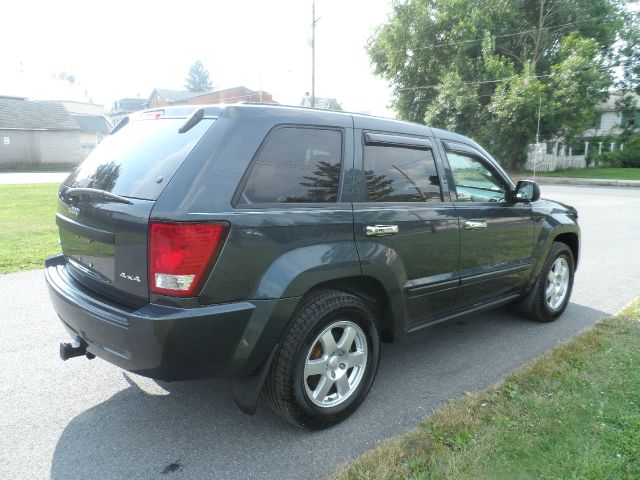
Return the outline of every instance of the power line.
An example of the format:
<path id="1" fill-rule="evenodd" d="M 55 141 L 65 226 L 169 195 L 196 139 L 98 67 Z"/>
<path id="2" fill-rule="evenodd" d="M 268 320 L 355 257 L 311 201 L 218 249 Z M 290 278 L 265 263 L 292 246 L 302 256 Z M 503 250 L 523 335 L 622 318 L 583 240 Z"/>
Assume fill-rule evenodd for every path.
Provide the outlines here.
<path id="1" fill-rule="evenodd" d="M 518 36 L 527 33 L 532 33 L 544 30 L 558 29 L 566 27 L 603 19 L 609 16 L 607 14 L 599 17 L 592 17 L 592 18 L 579 21 L 571 22 L 565 24 L 531 29 L 491 36 L 492 39 Z M 387 50 L 377 50 L 373 52 L 390 53 L 403 53 L 409 51 L 416 51 L 434 49 L 485 41 L 485 37 L 479 38 L 456 42 L 444 43 L 419 47 L 393 50 L 385 51 Z"/>
<path id="2" fill-rule="evenodd" d="M 513 76 L 490 80 L 474 81 L 465 81 L 459 83 L 462 85 L 478 85 L 504 82 L 521 77 L 518 75 L 513 75 Z M 398 91 L 414 90 L 418 90 L 434 88 L 441 86 L 442 83 L 423 86 L 397 88 Z M 554 76 L 562 74 L 562 72 L 555 72 L 547 74 L 531 75 L 524 78 L 541 78 Z M 619 64 L 615 65 L 612 65 L 605 67 L 596 68 L 595 70 L 600 71 L 631 65 L 632 64 Z M 581 70 L 574 70 L 570 73 L 579 73 L 591 71 L 593 69 L 585 69 Z"/>

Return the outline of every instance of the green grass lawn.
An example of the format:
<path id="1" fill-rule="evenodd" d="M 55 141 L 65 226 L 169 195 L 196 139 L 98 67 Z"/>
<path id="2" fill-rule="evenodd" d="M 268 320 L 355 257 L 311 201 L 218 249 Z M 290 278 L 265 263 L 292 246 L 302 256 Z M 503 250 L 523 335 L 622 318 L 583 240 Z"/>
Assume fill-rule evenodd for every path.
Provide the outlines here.
<path id="1" fill-rule="evenodd" d="M 508 376 L 502 385 L 449 403 L 421 423 L 417 429 L 403 436 L 384 442 L 335 474 L 334 479 L 573 479 L 640 479 L 640 315 L 640 302 L 628 308 L 615 318 L 606 319 L 568 343 L 560 346 L 531 364 Z"/>
<path id="2" fill-rule="evenodd" d="M 559 170 L 552 172 L 536 172 L 536 176 L 546 176 L 572 178 L 585 178 L 608 179 L 633 180 L 640 180 L 640 168 L 587 168 L 585 169 L 577 169 Z"/>
<path id="3" fill-rule="evenodd" d="M 23 185 L 0 185 L 0 273 L 5 273 L 38 268 L 42 268 L 45 257 L 60 251 L 55 218 L 57 184 L 27 184 Z"/>

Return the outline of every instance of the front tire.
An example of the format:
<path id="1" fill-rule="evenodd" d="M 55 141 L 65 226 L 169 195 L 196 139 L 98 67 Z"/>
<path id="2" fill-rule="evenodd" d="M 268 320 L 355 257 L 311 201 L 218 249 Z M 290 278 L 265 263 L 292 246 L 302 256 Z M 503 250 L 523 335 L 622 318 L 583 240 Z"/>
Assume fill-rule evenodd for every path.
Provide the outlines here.
<path id="1" fill-rule="evenodd" d="M 572 251 L 565 243 L 553 242 L 548 253 L 547 258 L 534 287 L 531 307 L 528 313 L 533 320 L 546 323 L 556 320 L 565 310 L 569 302 L 574 281 L 575 263 Z"/>
<path id="2" fill-rule="evenodd" d="M 281 344 L 265 384 L 265 395 L 273 410 L 292 424 L 314 430 L 326 428 L 341 422 L 355 411 L 369 392 L 378 369 L 380 344 L 377 325 L 370 307 L 359 297 L 343 292 L 331 290 L 321 290 L 304 299 L 294 316 Z"/>

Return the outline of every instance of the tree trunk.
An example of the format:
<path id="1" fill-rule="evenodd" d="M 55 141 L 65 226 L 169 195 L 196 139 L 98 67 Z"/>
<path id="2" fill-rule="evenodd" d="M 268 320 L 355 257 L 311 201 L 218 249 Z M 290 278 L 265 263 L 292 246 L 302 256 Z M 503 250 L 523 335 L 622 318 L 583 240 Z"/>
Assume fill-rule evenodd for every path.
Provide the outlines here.
<path id="1" fill-rule="evenodd" d="M 512 172 L 516 170 L 518 157 L 518 152 L 516 151 L 511 151 L 507 156 L 507 163 L 506 168 L 508 172 Z"/>

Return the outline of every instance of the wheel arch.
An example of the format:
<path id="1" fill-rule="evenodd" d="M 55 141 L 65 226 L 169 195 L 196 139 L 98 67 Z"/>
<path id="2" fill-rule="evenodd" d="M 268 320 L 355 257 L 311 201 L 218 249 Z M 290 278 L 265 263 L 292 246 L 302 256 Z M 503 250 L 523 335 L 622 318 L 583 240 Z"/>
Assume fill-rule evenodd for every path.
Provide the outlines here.
<path id="1" fill-rule="evenodd" d="M 319 283 L 308 290 L 303 297 L 311 294 L 315 291 L 329 289 L 343 291 L 359 297 L 371 306 L 379 323 L 381 340 L 388 343 L 394 341 L 398 335 L 398 326 L 396 320 L 401 313 L 396 311 L 398 307 L 394 305 L 387 290 L 379 280 L 373 277 L 367 276 L 352 276 L 348 277 L 338 278 Z"/>
<path id="2" fill-rule="evenodd" d="M 576 268 L 577 270 L 580 247 L 578 234 L 574 232 L 565 232 L 557 235 L 553 238 L 553 242 L 558 242 L 566 244 L 571 250 L 574 258 L 574 268 Z"/>

